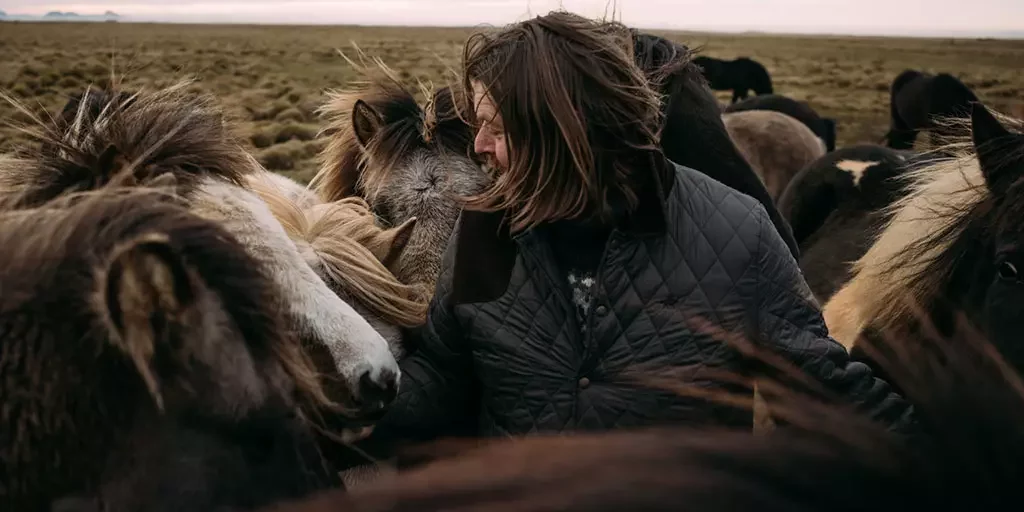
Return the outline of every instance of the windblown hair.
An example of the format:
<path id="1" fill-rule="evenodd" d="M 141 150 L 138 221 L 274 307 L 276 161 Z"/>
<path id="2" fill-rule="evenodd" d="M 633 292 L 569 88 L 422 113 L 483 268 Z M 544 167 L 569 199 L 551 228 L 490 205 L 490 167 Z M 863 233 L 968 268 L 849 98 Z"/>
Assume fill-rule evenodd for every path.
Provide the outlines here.
<path id="1" fill-rule="evenodd" d="M 496 34 L 478 33 L 471 37 L 465 46 L 463 86 L 469 104 L 463 106 L 470 124 L 481 126 L 492 120 L 476 118 L 472 95 L 473 83 L 478 81 L 493 101 L 503 124 L 509 153 L 509 168 L 496 173 L 493 184 L 481 193 L 464 198 L 466 209 L 486 211 L 507 211 L 510 230 L 517 232 L 545 222 L 574 218 L 610 220 L 635 208 L 638 200 L 637 188 L 651 180 L 661 157 L 658 134 L 661 124 L 661 100 L 633 59 L 633 37 L 629 29 L 619 23 L 594 21 L 566 12 L 555 12 L 507 27 Z"/>
<path id="2" fill-rule="evenodd" d="M 1024 383 L 989 344 L 967 325 L 961 322 L 951 338 L 916 340 L 891 339 L 893 358 L 879 360 L 914 405 L 922 433 L 908 439 L 843 407 L 810 399 L 799 393 L 782 393 L 776 413 L 800 428 L 780 430 L 766 436 L 751 436 L 747 431 L 669 427 L 571 436 L 542 436 L 485 443 L 481 446 L 445 444 L 442 449 L 453 454 L 425 466 L 344 494 L 330 492 L 302 503 L 269 508 L 276 512 L 363 511 L 545 511 L 550 510 L 598 512 L 623 510 L 729 512 L 770 511 L 805 512 L 994 509 L 1019 506 L 1018 481 L 1024 474 Z"/>
<path id="3" fill-rule="evenodd" d="M 359 303 L 386 322 L 400 327 L 415 327 L 424 323 L 431 292 L 424 284 L 405 284 L 399 281 L 384 263 L 400 227 L 385 229 L 376 224 L 374 215 L 365 201 L 357 197 L 346 198 L 334 202 L 317 204 L 307 209 L 301 209 L 278 188 L 263 179 L 251 179 L 250 186 L 267 204 L 274 215 L 292 238 L 309 244 L 319 264 L 313 265 L 331 287 Z"/>
<path id="4" fill-rule="evenodd" d="M 86 90 L 77 100 L 73 121 L 67 122 L 71 109 L 66 109 L 60 120 L 48 121 L 13 98 L 0 93 L 1 97 L 29 116 L 30 122 L 18 128 L 29 137 L 29 142 L 10 157 L 0 159 L 0 210 L 13 211 L 58 204 L 70 204 L 91 193 L 140 195 L 182 205 L 205 177 L 221 180 L 242 187 L 246 182 L 245 176 L 260 167 L 230 129 L 213 96 L 190 93 L 187 89 L 190 81 L 183 81 L 169 87 L 153 91 L 122 92 Z M 305 359 L 292 366 L 299 388 L 304 390 L 312 406 L 330 404 L 310 370 L 298 370 L 309 362 Z M 248 255 L 243 264 L 256 266 L 245 273 L 267 271 Z"/>
<path id="5" fill-rule="evenodd" d="M 216 223 L 195 215 L 174 201 L 172 191 L 137 187 L 105 189 L 67 194 L 32 208 L 0 211 L 0 242 L 5 248 L 0 262 L 3 272 L 0 305 L 0 400 L 5 404 L 0 415 L 0 474 L 5 482 L 0 488 L 0 501 L 18 510 L 31 510 L 65 493 L 84 491 L 105 476 L 98 468 L 140 411 L 183 406 L 167 393 L 180 368 L 158 367 L 150 360 L 177 349 L 142 336 L 111 339 L 102 326 L 115 321 L 107 315 L 110 290 L 103 287 L 111 256 L 125 243 L 153 236 L 186 260 L 208 289 L 215 293 L 256 360 L 278 360 L 299 390 L 298 403 L 326 400 L 309 360 L 280 318 L 277 294 L 267 274 L 236 239 Z M 240 402 L 236 413 L 248 412 Z"/>
<path id="6" fill-rule="evenodd" d="M 213 97 L 188 92 L 189 81 L 184 81 L 166 88 L 132 93 L 87 90 L 77 101 L 77 108 L 73 117 L 67 112 L 58 120 L 48 122 L 15 99 L 0 92 L 0 96 L 27 115 L 31 121 L 20 129 L 37 148 L 31 150 L 31 144 L 13 158 L 0 161 L 0 191 L 17 191 L 24 206 L 40 204 L 63 193 L 95 189 L 111 182 L 116 175 L 119 185 L 144 184 L 167 173 L 174 176 L 180 194 L 187 195 L 204 177 L 213 177 L 241 185 L 243 175 L 259 165 L 244 149 L 240 139 L 232 133 Z"/>
<path id="7" fill-rule="evenodd" d="M 915 310 L 936 301 L 970 245 L 987 230 L 1021 219 L 1024 214 L 1019 204 L 998 210 L 992 208 L 994 199 L 986 183 L 970 140 L 947 141 L 952 141 L 934 151 L 935 159 L 909 170 L 898 179 L 906 179 L 908 193 L 885 209 L 886 223 L 871 248 L 853 264 L 853 277 L 823 308 L 825 319 L 834 338 L 849 348 L 868 325 L 880 329 L 890 329 L 911 316 Z M 970 133 L 970 118 L 942 120 L 949 126 L 960 124 L 960 133 Z M 1022 130 L 1024 123 L 1005 116 L 996 116 L 1006 125 Z"/>
<path id="8" fill-rule="evenodd" d="M 467 158 L 472 147 L 472 131 L 458 116 L 455 107 L 455 93 L 449 86 L 433 90 L 420 84 L 427 101 L 422 107 L 409 89 L 404 86 L 394 71 L 377 57 L 369 64 L 362 52 L 357 52 L 360 58 L 358 63 L 344 56 L 364 79 L 351 82 L 347 89 L 328 92 L 328 101 L 318 111 L 327 124 L 321 134 L 328 137 L 327 145 L 320 156 L 321 168 L 310 184 L 325 201 L 334 201 L 353 195 L 359 195 L 374 203 L 401 159 L 417 149 L 429 149 L 440 154 Z M 353 112 L 358 102 L 366 103 L 380 118 L 377 133 L 365 145 L 361 144 L 354 125 Z"/>

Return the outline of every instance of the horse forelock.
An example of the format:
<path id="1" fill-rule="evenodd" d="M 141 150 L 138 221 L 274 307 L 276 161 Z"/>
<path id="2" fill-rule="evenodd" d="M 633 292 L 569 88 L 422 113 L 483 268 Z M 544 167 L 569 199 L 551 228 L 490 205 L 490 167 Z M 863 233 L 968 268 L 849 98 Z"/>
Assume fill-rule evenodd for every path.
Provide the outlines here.
<path id="1" fill-rule="evenodd" d="M 240 139 L 231 131 L 223 113 L 212 96 L 189 92 L 190 81 L 183 81 L 159 90 L 112 94 L 87 90 L 68 119 L 46 121 L 17 100 L 5 95 L 4 99 L 29 116 L 29 122 L 19 128 L 32 146 L 21 148 L 15 169 L 6 162 L 0 162 L 0 171 L 14 188 L 20 189 L 27 204 L 39 204 L 66 192 L 91 189 L 119 179 L 123 184 L 142 183 L 166 174 L 173 176 L 180 191 L 186 194 L 203 178 L 212 177 L 241 185 L 244 175 L 253 170 L 255 160 L 244 150 Z"/>

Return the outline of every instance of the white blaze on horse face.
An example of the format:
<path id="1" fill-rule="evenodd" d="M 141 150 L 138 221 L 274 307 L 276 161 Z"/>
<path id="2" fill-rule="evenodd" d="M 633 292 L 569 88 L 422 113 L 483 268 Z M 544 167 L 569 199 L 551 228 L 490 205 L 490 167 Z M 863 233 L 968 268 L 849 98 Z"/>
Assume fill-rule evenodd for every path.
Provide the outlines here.
<path id="1" fill-rule="evenodd" d="M 841 160 L 835 164 L 836 168 L 850 173 L 853 178 L 854 186 L 859 186 L 859 182 L 862 177 L 864 172 L 869 168 L 873 167 L 881 163 L 880 161 L 867 161 Z"/>
<path id="2" fill-rule="evenodd" d="M 354 308 L 335 294 L 307 263 L 267 206 L 255 193 L 224 182 L 208 180 L 197 193 L 192 209 L 199 214 L 220 221 L 246 246 L 253 256 L 266 265 L 280 291 L 289 310 L 290 318 L 297 319 L 299 332 L 310 333 L 328 348 L 339 374 L 354 393 L 358 393 L 361 378 L 368 372 L 368 376 L 375 384 L 398 386 L 399 368 L 386 341 Z"/>

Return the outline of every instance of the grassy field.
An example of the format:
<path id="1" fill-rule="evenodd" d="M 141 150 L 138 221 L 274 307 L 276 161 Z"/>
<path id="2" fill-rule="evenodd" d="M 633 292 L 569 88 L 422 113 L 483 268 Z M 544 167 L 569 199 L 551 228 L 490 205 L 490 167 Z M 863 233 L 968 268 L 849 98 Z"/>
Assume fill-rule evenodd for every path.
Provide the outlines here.
<path id="1" fill-rule="evenodd" d="M 315 138 L 319 125 L 315 112 L 326 89 L 343 86 L 354 74 L 335 49 L 351 51 L 353 41 L 371 56 L 379 56 L 412 84 L 418 79 L 443 83 L 447 66 L 457 66 L 469 29 L 415 28 L 204 26 L 128 24 L 3 23 L 0 32 L 0 87 L 22 100 L 55 111 L 62 106 L 68 93 L 108 80 L 113 69 L 129 87 L 166 85 L 188 75 L 198 78 L 196 87 L 216 94 L 234 116 L 252 145 L 252 150 L 267 167 L 305 181 L 314 173 L 321 142 Z M 951 72 L 966 82 L 985 101 L 1004 111 L 1024 101 L 1024 41 L 722 35 L 689 33 L 660 33 L 717 57 L 726 58 L 747 55 L 764 63 L 772 75 L 778 93 L 809 101 L 822 115 L 837 118 L 839 145 L 876 140 L 887 128 L 888 85 L 897 73 L 907 68 Z M 8 151 L 19 142 L 19 135 L 5 126 L 0 127 L 0 151 Z M 7 103 L 0 105 L 0 119 L 18 118 Z"/>

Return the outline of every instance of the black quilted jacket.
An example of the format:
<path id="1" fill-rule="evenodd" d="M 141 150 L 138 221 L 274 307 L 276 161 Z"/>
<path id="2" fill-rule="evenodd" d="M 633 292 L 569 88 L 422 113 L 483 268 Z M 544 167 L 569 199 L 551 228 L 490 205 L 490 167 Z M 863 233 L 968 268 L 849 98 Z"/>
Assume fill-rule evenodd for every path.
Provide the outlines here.
<path id="1" fill-rule="evenodd" d="M 700 317 L 728 333 L 742 335 L 776 351 L 878 419 L 898 429 L 911 425 L 912 408 L 863 364 L 851 361 L 844 348 L 828 336 L 823 320 L 794 259 L 758 202 L 690 169 L 668 164 L 631 223 L 612 231 L 594 289 L 586 336 L 579 333 L 566 282 L 559 272 L 547 241 L 532 230 L 511 238 L 499 214 L 464 212 L 453 235 L 418 350 L 402 362 L 400 393 L 390 412 L 379 422 L 374 438 L 416 440 L 455 434 L 460 426 L 481 437 L 606 429 L 676 422 L 752 425 L 751 413 L 718 407 L 636 385 L 637 377 L 652 375 L 651 368 L 678 367 L 675 377 L 711 388 L 736 390 L 714 378 L 712 369 L 750 373 L 754 367 L 735 350 L 694 323 Z"/>

